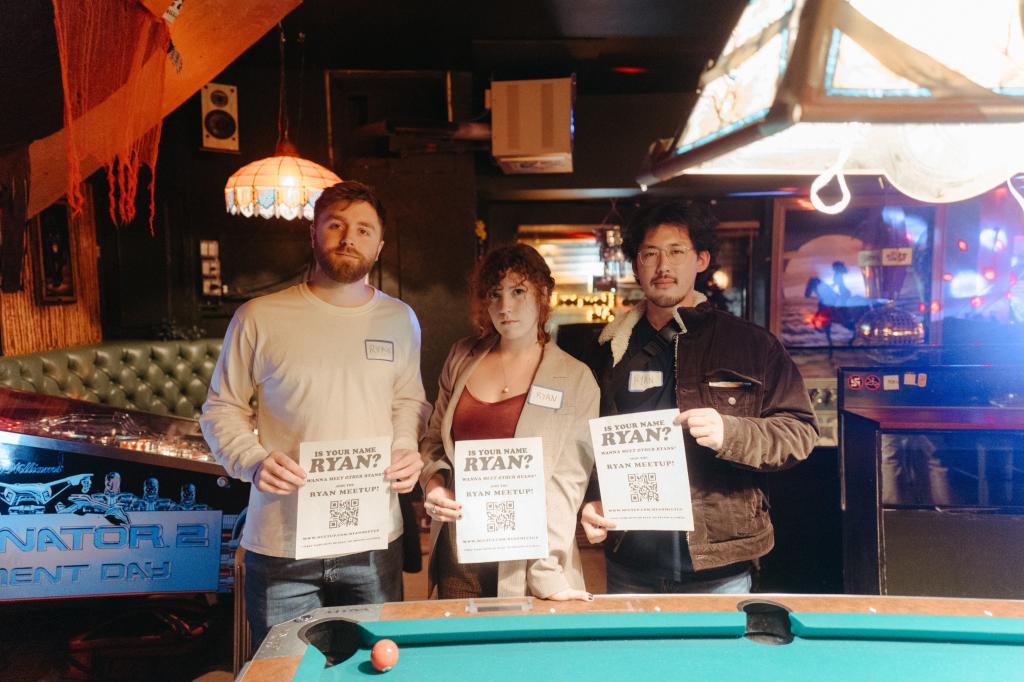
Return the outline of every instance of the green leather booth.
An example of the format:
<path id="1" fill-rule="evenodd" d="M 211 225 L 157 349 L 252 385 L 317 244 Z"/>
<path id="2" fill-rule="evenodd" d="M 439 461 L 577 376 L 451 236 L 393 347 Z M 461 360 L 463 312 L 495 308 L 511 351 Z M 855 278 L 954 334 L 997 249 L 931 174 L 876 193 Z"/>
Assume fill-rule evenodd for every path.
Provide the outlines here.
<path id="1" fill-rule="evenodd" d="M 149 412 L 197 419 L 200 415 L 214 367 L 222 346 L 222 339 L 207 339 L 171 341 L 116 341 L 22 355 L 0 357 L 0 386 L 43 393 Z"/>

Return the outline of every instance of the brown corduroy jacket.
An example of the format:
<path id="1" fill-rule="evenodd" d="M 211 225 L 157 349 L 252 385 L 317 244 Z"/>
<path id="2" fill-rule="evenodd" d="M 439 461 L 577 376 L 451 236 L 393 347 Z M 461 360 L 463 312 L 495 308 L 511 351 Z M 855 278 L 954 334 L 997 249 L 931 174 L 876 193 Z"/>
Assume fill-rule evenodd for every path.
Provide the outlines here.
<path id="1" fill-rule="evenodd" d="M 684 330 L 676 337 L 676 401 L 680 410 L 712 406 L 723 416 L 724 442 L 718 453 L 700 445 L 684 430 L 695 530 L 687 534 L 691 560 L 695 571 L 756 559 L 769 552 L 775 543 L 763 473 L 789 468 L 810 456 L 819 433 L 809 398 L 797 368 L 777 338 L 760 327 L 703 302 L 694 307 L 677 309 Z M 600 348 L 590 362 L 602 390 L 601 415 L 617 414 L 611 389 L 614 368 L 623 358 L 634 326 L 646 312 L 643 303 L 604 328 L 599 340 Z M 605 551 L 621 564 L 645 566 L 644 557 L 628 555 L 644 552 L 642 538 L 633 533 L 611 533 Z"/>

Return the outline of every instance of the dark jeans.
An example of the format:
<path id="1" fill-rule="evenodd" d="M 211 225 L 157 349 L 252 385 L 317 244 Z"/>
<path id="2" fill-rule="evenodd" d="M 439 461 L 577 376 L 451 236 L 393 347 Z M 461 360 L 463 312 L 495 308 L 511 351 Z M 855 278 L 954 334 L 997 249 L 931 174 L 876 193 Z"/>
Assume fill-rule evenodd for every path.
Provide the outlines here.
<path id="1" fill-rule="evenodd" d="M 736 574 L 702 580 L 698 579 L 682 581 L 648 576 L 610 560 L 606 560 L 607 580 L 607 594 L 742 594 L 751 592 L 752 577 L 749 569 Z"/>
<path id="2" fill-rule="evenodd" d="M 245 555 L 245 593 L 247 616 L 250 625 L 253 651 L 257 649 L 273 626 L 299 616 L 317 607 L 379 603 L 403 600 L 402 568 L 403 556 L 401 539 L 397 539 L 384 549 L 325 559 L 294 559 L 273 557 L 247 551 Z"/>

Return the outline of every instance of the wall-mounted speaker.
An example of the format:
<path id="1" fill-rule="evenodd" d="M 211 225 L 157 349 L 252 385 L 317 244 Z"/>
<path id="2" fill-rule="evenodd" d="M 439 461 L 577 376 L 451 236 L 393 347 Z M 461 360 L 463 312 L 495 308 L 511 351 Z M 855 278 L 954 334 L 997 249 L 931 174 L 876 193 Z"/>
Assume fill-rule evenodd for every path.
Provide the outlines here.
<path id="1" fill-rule="evenodd" d="M 239 152 L 237 97 L 237 88 L 232 85 L 227 85 L 210 82 L 203 86 L 201 93 L 202 113 L 202 148 L 205 150 Z"/>

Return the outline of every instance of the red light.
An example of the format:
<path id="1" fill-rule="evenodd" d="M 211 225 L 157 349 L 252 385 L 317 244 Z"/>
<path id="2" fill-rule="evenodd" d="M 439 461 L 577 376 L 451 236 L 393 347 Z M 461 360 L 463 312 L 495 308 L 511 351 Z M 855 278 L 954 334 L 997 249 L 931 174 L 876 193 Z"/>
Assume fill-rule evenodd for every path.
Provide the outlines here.
<path id="1" fill-rule="evenodd" d="M 970 299 L 970 305 L 975 308 L 979 308 L 982 304 L 982 298 L 977 296 Z"/>
<path id="2" fill-rule="evenodd" d="M 957 241 L 957 247 L 960 251 L 965 252 L 969 249 L 967 242 L 961 239 Z"/>
<path id="3" fill-rule="evenodd" d="M 996 277 L 996 271 L 991 268 L 986 268 L 983 272 L 983 277 L 989 281 L 993 281 Z"/>
<path id="4" fill-rule="evenodd" d="M 996 240 L 994 243 L 994 249 L 996 252 L 1000 252 L 1004 250 L 1005 248 L 1005 244 L 1004 242 L 1000 240 Z"/>
<path id="5" fill-rule="evenodd" d="M 933 300 L 930 305 L 931 313 L 938 313 L 941 308 L 939 301 Z"/>
<path id="6" fill-rule="evenodd" d="M 945 273 L 942 275 L 942 279 L 947 282 L 951 282 L 952 281 L 954 277 L 953 277 L 952 273 Z"/>
<path id="7" fill-rule="evenodd" d="M 647 73 L 648 69 L 642 67 L 630 66 L 618 66 L 611 69 L 613 72 L 625 75 L 638 75 Z"/>
<path id="8" fill-rule="evenodd" d="M 918 309 L 920 313 L 924 313 L 926 309 L 925 303 L 921 302 L 918 307 Z"/>

